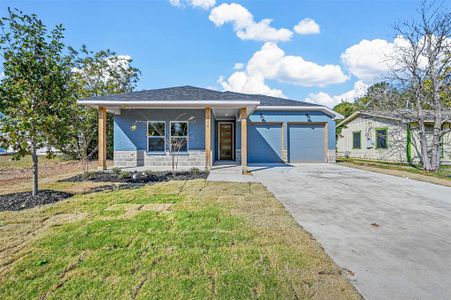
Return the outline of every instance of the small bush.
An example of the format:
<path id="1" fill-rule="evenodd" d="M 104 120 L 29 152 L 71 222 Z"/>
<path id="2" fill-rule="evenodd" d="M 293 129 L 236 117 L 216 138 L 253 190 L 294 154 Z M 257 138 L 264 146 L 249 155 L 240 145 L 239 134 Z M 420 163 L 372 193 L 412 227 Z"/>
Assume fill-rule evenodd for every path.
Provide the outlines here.
<path id="1" fill-rule="evenodd" d="M 119 178 L 123 179 L 127 179 L 131 178 L 131 173 L 128 171 L 122 170 L 119 174 Z"/>
<path id="2" fill-rule="evenodd" d="M 117 167 L 113 167 L 115 168 L 112 168 L 112 172 L 117 175 L 119 175 L 121 173 L 121 169 Z"/>
<path id="3" fill-rule="evenodd" d="M 201 172 L 199 168 L 195 167 L 194 167 L 190 169 L 190 173 L 196 175 L 197 175 Z"/>
<path id="4" fill-rule="evenodd" d="M 143 170 L 143 175 L 147 176 L 148 177 L 152 176 L 153 175 L 153 171 L 149 170 L 145 170 L 144 172 Z"/>
<path id="5" fill-rule="evenodd" d="M 83 180 L 87 180 L 92 178 L 95 177 L 96 173 L 94 172 L 86 172 L 82 174 Z"/>

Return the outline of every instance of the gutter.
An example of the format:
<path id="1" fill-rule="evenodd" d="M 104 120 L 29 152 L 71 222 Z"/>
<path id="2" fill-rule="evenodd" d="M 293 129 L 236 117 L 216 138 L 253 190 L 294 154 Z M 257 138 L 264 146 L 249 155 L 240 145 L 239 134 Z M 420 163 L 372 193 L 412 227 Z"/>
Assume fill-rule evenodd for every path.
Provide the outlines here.
<path id="1" fill-rule="evenodd" d="M 344 116 L 338 113 L 327 107 L 323 106 L 258 106 L 256 110 L 264 110 L 269 111 L 267 110 L 286 111 L 321 111 L 328 115 L 332 116 L 334 120 L 344 119 Z"/>

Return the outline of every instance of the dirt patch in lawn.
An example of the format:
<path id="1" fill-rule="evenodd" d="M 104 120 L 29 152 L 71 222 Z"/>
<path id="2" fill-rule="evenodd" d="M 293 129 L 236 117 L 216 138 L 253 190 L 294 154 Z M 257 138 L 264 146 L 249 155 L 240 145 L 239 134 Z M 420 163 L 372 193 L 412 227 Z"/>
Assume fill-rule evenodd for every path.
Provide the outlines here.
<path id="1" fill-rule="evenodd" d="M 151 204 L 117 204 L 110 207 L 105 210 L 108 211 L 123 211 L 123 213 L 117 217 L 123 219 L 128 219 L 132 218 L 138 214 L 144 212 L 149 211 L 160 212 L 158 213 L 165 212 L 170 212 L 173 205 L 172 203 L 155 203 Z M 108 217 L 105 219 L 114 219 L 114 217 Z"/>
<path id="2" fill-rule="evenodd" d="M 18 211 L 24 209 L 35 207 L 35 206 L 53 203 L 66 199 L 74 195 L 73 194 L 65 192 L 49 190 L 42 190 L 37 193 L 34 197 L 31 192 L 25 192 L 13 193 L 4 195 L 0 195 L 0 211 Z"/>

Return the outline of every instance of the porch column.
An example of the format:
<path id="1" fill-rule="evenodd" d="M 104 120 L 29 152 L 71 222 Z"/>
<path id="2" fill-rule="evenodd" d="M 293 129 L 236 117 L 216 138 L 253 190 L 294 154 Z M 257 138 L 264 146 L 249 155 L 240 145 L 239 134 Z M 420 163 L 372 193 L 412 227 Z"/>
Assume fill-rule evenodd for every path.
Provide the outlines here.
<path id="1" fill-rule="evenodd" d="M 245 107 L 240 109 L 241 127 L 241 158 L 242 172 L 243 174 L 248 173 L 247 162 L 247 108 Z"/>
<path id="2" fill-rule="evenodd" d="M 205 141 L 206 161 L 205 168 L 208 172 L 211 168 L 211 109 L 212 108 L 209 107 L 205 108 Z"/>
<path id="3" fill-rule="evenodd" d="M 107 136 L 106 126 L 107 116 L 107 112 L 105 107 L 99 107 L 98 124 L 98 169 L 101 170 L 106 170 L 106 162 L 107 142 L 106 138 Z"/>

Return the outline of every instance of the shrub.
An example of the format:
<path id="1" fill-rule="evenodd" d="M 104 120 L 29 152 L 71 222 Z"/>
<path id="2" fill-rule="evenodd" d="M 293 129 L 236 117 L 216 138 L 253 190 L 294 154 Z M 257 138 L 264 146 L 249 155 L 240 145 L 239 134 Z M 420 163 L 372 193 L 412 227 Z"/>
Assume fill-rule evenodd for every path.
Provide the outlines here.
<path id="1" fill-rule="evenodd" d="M 145 170 L 144 172 L 143 170 L 143 175 L 147 176 L 148 177 L 152 176 L 153 175 L 153 171 L 149 170 Z"/>
<path id="2" fill-rule="evenodd" d="M 197 175 L 201 172 L 199 168 L 195 167 L 194 167 L 190 169 L 190 173 L 194 175 Z"/>
<path id="3" fill-rule="evenodd" d="M 131 178 L 131 173 L 129 171 L 121 170 L 119 174 L 119 178 L 123 179 L 127 179 Z"/>
<path id="4" fill-rule="evenodd" d="M 82 174 L 83 180 L 87 180 L 95 177 L 96 176 L 96 172 L 86 172 Z"/>
<path id="5" fill-rule="evenodd" d="M 119 175 L 121 173 L 121 169 L 117 167 L 113 167 L 115 168 L 112 168 L 112 172 L 117 175 Z"/>

